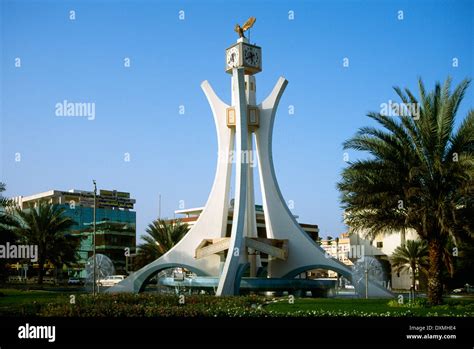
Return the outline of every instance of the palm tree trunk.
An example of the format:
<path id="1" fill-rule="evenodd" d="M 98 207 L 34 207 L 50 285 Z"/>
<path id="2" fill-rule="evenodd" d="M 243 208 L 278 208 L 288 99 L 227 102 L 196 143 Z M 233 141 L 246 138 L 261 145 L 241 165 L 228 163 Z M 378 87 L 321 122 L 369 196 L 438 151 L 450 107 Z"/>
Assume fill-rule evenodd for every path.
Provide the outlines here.
<path id="1" fill-rule="evenodd" d="M 39 268 L 38 281 L 38 285 L 42 285 L 43 284 L 44 270 L 44 266 L 45 262 L 44 260 L 40 258 L 38 262 Z"/>
<path id="2" fill-rule="evenodd" d="M 442 292 L 443 290 L 441 277 L 442 261 L 442 246 L 439 240 L 434 239 L 429 241 L 428 245 L 429 249 L 429 258 L 430 264 L 429 268 L 428 285 L 428 300 L 430 304 L 436 305 L 442 303 Z"/>

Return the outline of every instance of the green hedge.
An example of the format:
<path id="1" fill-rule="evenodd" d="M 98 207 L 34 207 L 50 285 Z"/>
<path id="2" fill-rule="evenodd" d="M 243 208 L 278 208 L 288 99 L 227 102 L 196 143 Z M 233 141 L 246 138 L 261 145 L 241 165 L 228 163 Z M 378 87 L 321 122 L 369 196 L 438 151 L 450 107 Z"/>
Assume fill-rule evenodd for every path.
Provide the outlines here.
<path id="1" fill-rule="evenodd" d="M 184 296 L 184 304 L 180 304 L 180 299 L 176 296 L 160 296 L 145 294 L 116 294 L 114 295 L 100 295 L 96 296 L 82 295 L 76 297 L 75 304 L 71 304 L 70 299 L 50 304 L 42 308 L 36 315 L 43 316 L 74 317 L 190 317 L 207 316 L 216 317 L 220 316 L 235 317 L 262 316 L 264 312 L 262 306 L 264 302 L 263 298 L 254 296 L 236 297 Z"/>

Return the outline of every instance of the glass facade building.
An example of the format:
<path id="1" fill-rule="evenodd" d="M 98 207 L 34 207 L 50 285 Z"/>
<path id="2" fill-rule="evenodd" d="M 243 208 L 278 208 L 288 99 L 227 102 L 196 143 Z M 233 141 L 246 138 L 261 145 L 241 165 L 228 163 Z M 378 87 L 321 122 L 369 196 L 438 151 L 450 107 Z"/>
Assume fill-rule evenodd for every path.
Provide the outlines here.
<path id="1" fill-rule="evenodd" d="M 110 258 L 114 265 L 116 274 L 127 274 L 127 255 L 135 254 L 136 244 L 136 212 L 133 211 L 135 200 L 130 198 L 129 193 L 112 190 L 101 190 L 96 197 L 96 254 L 103 254 Z M 64 209 L 64 214 L 74 220 L 76 224 L 71 229 L 71 235 L 80 236 L 80 246 L 78 252 L 79 259 L 74 267 L 70 271 L 70 275 L 82 278 L 86 277 L 85 269 L 88 260 L 93 254 L 94 193 L 89 191 L 72 190 L 68 191 L 51 190 L 47 192 L 24 197 L 13 198 L 22 209 L 27 209 L 40 201 L 45 201 L 58 206 Z"/>
<path id="2" fill-rule="evenodd" d="M 97 208 L 96 213 L 96 253 L 105 255 L 111 259 L 114 265 L 117 274 L 126 274 L 126 250 L 131 254 L 135 252 L 136 242 L 136 212 L 116 209 L 104 208 Z M 71 218 L 77 223 L 72 229 L 72 235 L 79 235 L 81 239 L 80 247 L 78 252 L 79 256 L 78 267 L 79 277 L 85 277 L 85 266 L 87 261 L 93 254 L 93 207 L 86 207 L 78 206 L 71 208 L 68 204 L 59 205 L 65 209 L 65 214 Z"/>

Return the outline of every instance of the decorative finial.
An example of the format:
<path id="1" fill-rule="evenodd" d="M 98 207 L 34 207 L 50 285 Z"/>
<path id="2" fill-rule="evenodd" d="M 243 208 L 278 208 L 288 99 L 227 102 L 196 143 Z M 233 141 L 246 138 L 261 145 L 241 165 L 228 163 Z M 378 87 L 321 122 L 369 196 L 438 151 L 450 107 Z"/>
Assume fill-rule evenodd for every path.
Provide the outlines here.
<path id="1" fill-rule="evenodd" d="M 240 38 L 246 38 L 244 34 L 244 32 L 248 30 L 253 26 L 256 21 L 256 18 L 254 17 L 250 17 L 244 24 L 242 27 L 238 24 L 235 25 L 234 31 L 237 32 Z"/>

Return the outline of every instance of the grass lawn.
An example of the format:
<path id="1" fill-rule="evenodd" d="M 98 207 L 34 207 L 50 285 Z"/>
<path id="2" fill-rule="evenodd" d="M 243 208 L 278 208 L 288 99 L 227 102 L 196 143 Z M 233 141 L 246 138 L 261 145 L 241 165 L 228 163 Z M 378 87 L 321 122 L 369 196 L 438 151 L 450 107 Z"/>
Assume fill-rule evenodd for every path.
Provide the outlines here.
<path id="1" fill-rule="evenodd" d="M 5 315 L 22 315 L 24 311 L 35 307 L 38 305 L 45 304 L 66 299 L 67 295 L 63 293 L 43 290 L 29 290 L 7 289 L 0 289 L 0 306 L 0 316 Z"/>
<path id="2" fill-rule="evenodd" d="M 249 298 L 239 297 L 187 296 L 187 301 L 185 305 L 176 307 L 177 301 L 175 296 L 159 296 L 147 294 L 135 295 L 102 295 L 96 300 L 89 295 L 78 296 L 77 312 L 68 313 L 70 293 L 61 291 L 39 290 L 0 289 L 0 316 L 33 316 L 40 313 L 49 315 L 47 310 L 54 307 L 58 308 L 59 313 L 53 312 L 57 316 L 63 316 L 62 310 L 66 309 L 67 316 L 110 316 L 109 310 L 118 316 L 132 313 L 139 307 L 148 307 L 149 311 L 137 312 L 135 316 L 159 316 L 167 314 L 176 314 L 170 316 L 213 316 L 215 309 L 222 308 L 234 309 L 230 313 L 240 313 L 244 316 L 360 316 L 467 316 L 474 317 L 474 299 L 446 299 L 444 305 L 432 307 L 419 304 L 411 307 L 399 306 L 396 300 L 374 299 L 295 298 L 293 303 L 289 303 L 289 298 L 285 297 L 270 299 L 254 296 Z M 170 312 L 171 307 L 175 309 Z"/>
<path id="3" fill-rule="evenodd" d="M 474 316 L 474 300 L 460 300 L 446 299 L 444 305 L 432 307 L 428 306 L 408 307 L 396 306 L 396 301 L 392 301 L 395 305 L 390 306 L 388 299 L 338 299 L 333 298 L 329 299 L 321 298 L 297 298 L 292 305 L 288 300 L 281 299 L 277 302 L 267 305 L 266 309 L 273 312 L 288 314 L 297 314 L 300 312 L 313 311 L 322 315 L 332 313 L 336 313 L 340 314 L 345 312 L 350 314 L 354 312 L 386 315 L 390 314 L 396 316 L 404 315 L 408 311 L 412 312 L 412 316 L 429 316 L 435 314 L 439 316 L 458 316 L 463 315 Z"/>

